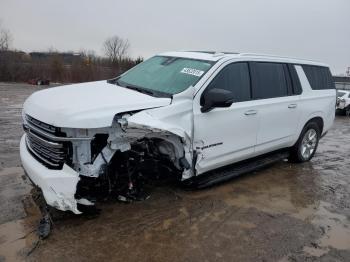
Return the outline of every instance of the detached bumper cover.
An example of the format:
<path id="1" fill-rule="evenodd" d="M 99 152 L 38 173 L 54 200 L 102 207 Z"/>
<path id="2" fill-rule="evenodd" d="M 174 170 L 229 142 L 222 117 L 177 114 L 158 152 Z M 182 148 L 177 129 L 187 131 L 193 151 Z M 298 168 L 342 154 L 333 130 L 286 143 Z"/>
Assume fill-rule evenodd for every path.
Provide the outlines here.
<path id="1" fill-rule="evenodd" d="M 60 210 L 65 211 L 69 210 L 76 214 L 81 214 L 77 207 L 77 202 L 74 196 L 76 191 L 76 187 L 79 180 L 79 174 L 74 170 L 65 164 L 61 170 L 56 170 L 48 169 L 36 160 L 28 151 L 25 139 L 26 135 L 24 134 L 21 139 L 20 146 L 20 156 L 23 167 L 30 180 L 41 189 L 47 204 Z"/>

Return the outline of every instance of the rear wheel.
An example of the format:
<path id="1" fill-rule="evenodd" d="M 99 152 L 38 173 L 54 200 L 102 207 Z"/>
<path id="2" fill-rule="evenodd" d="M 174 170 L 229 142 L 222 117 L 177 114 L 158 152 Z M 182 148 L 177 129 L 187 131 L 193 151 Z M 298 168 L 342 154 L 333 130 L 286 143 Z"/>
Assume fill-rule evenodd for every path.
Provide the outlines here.
<path id="1" fill-rule="evenodd" d="M 292 147 L 290 156 L 290 160 L 294 161 L 295 162 L 305 162 L 311 160 L 315 153 L 317 148 L 320 137 L 320 129 L 317 123 L 315 122 L 309 122 L 304 128 L 296 144 Z"/>

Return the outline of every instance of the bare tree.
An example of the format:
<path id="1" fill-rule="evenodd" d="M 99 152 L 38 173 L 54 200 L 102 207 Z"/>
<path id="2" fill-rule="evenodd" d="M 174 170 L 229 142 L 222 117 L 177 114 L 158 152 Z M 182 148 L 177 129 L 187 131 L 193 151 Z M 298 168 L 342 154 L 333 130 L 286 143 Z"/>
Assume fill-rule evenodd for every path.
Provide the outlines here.
<path id="1" fill-rule="evenodd" d="M 0 22 L 0 51 L 7 51 L 9 49 L 12 39 L 12 37 L 9 31 L 4 28 L 3 29 Z"/>
<path id="2" fill-rule="evenodd" d="M 117 36 L 113 36 L 113 37 L 108 38 L 104 43 L 103 47 L 105 55 L 107 56 L 112 63 L 116 63 L 121 61 L 121 60 L 127 56 L 128 50 L 130 46 L 129 42 L 127 39 L 123 39 Z"/>

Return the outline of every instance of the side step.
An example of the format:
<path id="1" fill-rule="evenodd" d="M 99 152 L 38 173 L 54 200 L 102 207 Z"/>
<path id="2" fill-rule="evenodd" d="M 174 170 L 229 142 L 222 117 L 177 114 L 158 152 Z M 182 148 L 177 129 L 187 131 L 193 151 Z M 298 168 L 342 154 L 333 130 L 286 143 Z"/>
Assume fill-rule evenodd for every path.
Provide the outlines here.
<path id="1" fill-rule="evenodd" d="M 240 162 L 210 171 L 209 172 L 189 179 L 183 182 L 184 186 L 192 188 L 200 189 L 212 186 L 229 180 L 233 178 L 249 172 L 255 171 L 262 168 L 289 157 L 289 151 L 279 151 L 274 153 L 271 153 Z"/>

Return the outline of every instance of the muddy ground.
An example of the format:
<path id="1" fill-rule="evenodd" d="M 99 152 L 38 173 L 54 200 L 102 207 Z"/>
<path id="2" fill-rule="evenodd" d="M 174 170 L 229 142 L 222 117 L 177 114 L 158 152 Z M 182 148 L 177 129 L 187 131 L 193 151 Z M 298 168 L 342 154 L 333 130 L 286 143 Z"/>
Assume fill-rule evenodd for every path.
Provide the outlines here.
<path id="1" fill-rule="evenodd" d="M 31 261 L 227 261 L 350 261 L 350 119 L 343 116 L 337 116 L 333 129 L 329 133 L 320 143 L 317 154 L 311 162 L 297 165 L 286 162 L 279 162 L 269 168 L 240 177 L 224 184 L 209 189 L 197 191 L 186 191 L 174 185 L 155 189 L 148 201 L 129 204 L 113 202 L 101 204 L 102 211 L 99 217 L 67 216 L 63 219 L 54 221 L 54 229 L 49 238 L 39 242 L 35 232 L 40 215 L 37 207 L 32 200 L 30 183 L 25 179 L 23 170 L 20 165 L 18 144 L 22 133 L 21 122 L 21 109 L 23 101 L 39 87 L 22 84 L 0 84 L 0 257 L 0 261 L 26 260 Z"/>

